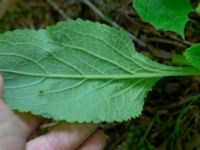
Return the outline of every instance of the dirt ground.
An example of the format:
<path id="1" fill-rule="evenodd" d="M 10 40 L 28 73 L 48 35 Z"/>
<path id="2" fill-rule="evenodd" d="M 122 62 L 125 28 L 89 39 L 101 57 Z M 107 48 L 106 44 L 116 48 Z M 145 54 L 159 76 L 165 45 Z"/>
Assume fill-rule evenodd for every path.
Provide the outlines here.
<path id="1" fill-rule="evenodd" d="M 184 41 L 180 36 L 172 32 L 164 32 L 160 30 L 157 30 L 147 23 L 143 22 L 132 7 L 132 0 L 56 0 L 19 0 L 15 5 L 13 1 L 11 6 L 8 6 L 7 12 L 3 15 L 0 21 L 0 33 L 10 30 L 17 29 L 32 28 L 39 29 L 70 18 L 74 19 L 79 18 L 101 22 L 113 26 L 123 28 L 131 34 L 137 50 L 145 55 L 158 62 L 166 64 L 173 65 L 172 59 L 175 54 L 180 54 L 188 47 L 194 43 L 200 42 L 200 16 L 199 16 L 193 12 L 189 14 L 190 19 L 186 26 L 185 31 L 186 37 Z M 107 134 L 109 136 L 106 148 L 108 150 L 200 150 L 200 79 L 199 77 L 170 77 L 160 80 L 149 94 L 148 94 L 142 115 L 135 119 L 120 123 L 116 122 L 112 123 L 103 123 L 98 127 L 103 129 Z M 195 9 L 200 0 L 193 0 L 192 4 Z"/>

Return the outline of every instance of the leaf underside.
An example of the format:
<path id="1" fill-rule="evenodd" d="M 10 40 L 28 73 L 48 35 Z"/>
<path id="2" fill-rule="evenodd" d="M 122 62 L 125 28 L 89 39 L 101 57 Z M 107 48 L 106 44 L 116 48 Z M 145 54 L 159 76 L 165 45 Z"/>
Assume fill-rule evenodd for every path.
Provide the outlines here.
<path id="1" fill-rule="evenodd" d="M 184 37 L 184 32 L 185 24 L 188 20 L 188 13 L 192 11 L 192 7 L 189 0 L 144 0 L 134 0 L 134 8 L 135 8 L 137 12 L 143 20 L 151 24 L 157 28 L 158 29 L 162 29 L 166 31 L 173 31 Z"/>
<path id="2" fill-rule="evenodd" d="M 28 112 L 57 120 L 65 120 L 71 122 L 82 122 L 121 121 L 136 117 L 141 114 L 145 97 L 147 93 L 161 76 L 158 76 L 159 73 L 164 74 L 169 70 L 174 68 L 159 64 L 150 60 L 136 52 L 133 43 L 125 33 L 104 25 L 78 19 L 77 21 L 70 20 L 66 22 L 61 22 L 56 25 L 38 31 L 32 30 L 17 30 L 0 35 L 0 72 L 3 73 L 5 84 L 4 101 L 12 108 L 24 112 Z"/>
<path id="3" fill-rule="evenodd" d="M 199 69 L 200 69 L 200 44 L 196 44 L 187 49 L 184 53 L 184 55 L 186 58 L 191 64 L 193 66 Z"/>

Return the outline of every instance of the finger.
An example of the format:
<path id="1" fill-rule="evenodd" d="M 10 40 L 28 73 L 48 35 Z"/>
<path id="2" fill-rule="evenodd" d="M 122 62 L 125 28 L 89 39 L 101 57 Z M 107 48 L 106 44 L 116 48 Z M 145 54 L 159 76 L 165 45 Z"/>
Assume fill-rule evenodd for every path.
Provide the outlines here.
<path id="1" fill-rule="evenodd" d="M 44 118 L 37 116 L 30 114 L 32 113 L 27 113 L 15 111 L 16 116 L 17 115 L 20 120 L 23 125 L 24 123 L 25 129 L 26 137 L 29 138 L 35 130 L 39 128 L 40 125 L 44 122 Z"/>
<path id="2" fill-rule="evenodd" d="M 60 123 L 51 130 L 53 131 L 51 131 L 45 135 L 39 137 L 27 143 L 27 150 L 40 150 L 42 146 L 42 150 L 73 150 L 75 149 L 82 143 L 95 131 L 97 125 L 89 124 L 80 123 L 82 124 L 74 123 Z"/>
<path id="3" fill-rule="evenodd" d="M 24 128 L 17 116 L 4 104 L 2 100 L 3 90 L 3 80 L 1 76 L 0 77 L 0 115 L 0 142 L 1 150 L 20 150 L 25 148 L 25 144 L 26 140 L 25 133 L 23 129 Z"/>
<path id="4" fill-rule="evenodd" d="M 107 138 L 105 134 L 101 131 L 97 131 L 89 137 L 77 150 L 103 150 L 106 144 L 106 138 Z"/>

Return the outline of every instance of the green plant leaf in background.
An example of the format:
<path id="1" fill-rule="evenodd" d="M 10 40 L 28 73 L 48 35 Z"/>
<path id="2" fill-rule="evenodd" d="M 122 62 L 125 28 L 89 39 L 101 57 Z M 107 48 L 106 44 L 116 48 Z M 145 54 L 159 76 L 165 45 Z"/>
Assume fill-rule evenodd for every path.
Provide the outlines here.
<path id="1" fill-rule="evenodd" d="M 139 115 L 142 110 L 145 96 L 159 78 L 171 75 L 176 75 L 199 74 L 200 71 L 193 68 L 176 68 L 162 65 L 152 61 L 135 51 L 134 45 L 126 33 L 98 23 L 93 23 L 89 21 L 83 21 L 79 19 L 75 21 L 71 20 L 59 23 L 58 24 L 39 31 L 31 30 L 18 30 L 0 35 L 0 71 L 3 75 L 5 80 L 4 100 L 11 108 L 26 112 L 30 111 L 34 114 L 40 115 L 57 120 L 66 120 L 70 122 L 76 121 L 81 122 L 119 121 L 126 120 Z"/>
<path id="2" fill-rule="evenodd" d="M 196 44 L 187 49 L 186 50 L 184 53 L 184 55 L 189 62 L 190 63 L 192 63 L 190 64 L 199 69 L 200 69 L 200 44 Z"/>
<path id="3" fill-rule="evenodd" d="M 182 36 L 183 38 L 184 36 L 184 32 L 185 24 L 188 20 L 188 13 L 192 11 L 192 7 L 190 3 L 190 0 L 134 0 L 133 2 L 133 6 L 136 10 L 140 17 L 145 21 L 151 24 L 157 28 L 158 29 L 162 29 L 166 31 L 172 31 L 176 32 Z"/>

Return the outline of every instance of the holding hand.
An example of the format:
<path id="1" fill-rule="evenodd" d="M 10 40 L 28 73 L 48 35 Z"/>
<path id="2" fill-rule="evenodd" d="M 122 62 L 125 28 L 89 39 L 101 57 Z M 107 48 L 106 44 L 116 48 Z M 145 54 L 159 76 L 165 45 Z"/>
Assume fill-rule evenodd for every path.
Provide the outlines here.
<path id="1" fill-rule="evenodd" d="M 34 116 L 28 113 L 24 113 L 14 112 L 9 109 L 7 105 L 3 103 L 2 98 L 3 92 L 3 80 L 0 75 L 0 149 L 3 150 L 61 150 L 102 150 L 105 145 L 106 137 L 102 131 L 96 130 L 96 125 L 92 124 L 88 124 L 82 123 L 83 124 L 73 123 L 64 123 L 66 122 L 59 123 L 55 126 L 54 126 L 50 132 L 43 135 L 32 140 L 28 141 L 28 138 L 41 126 L 44 119 L 36 116 Z"/>

